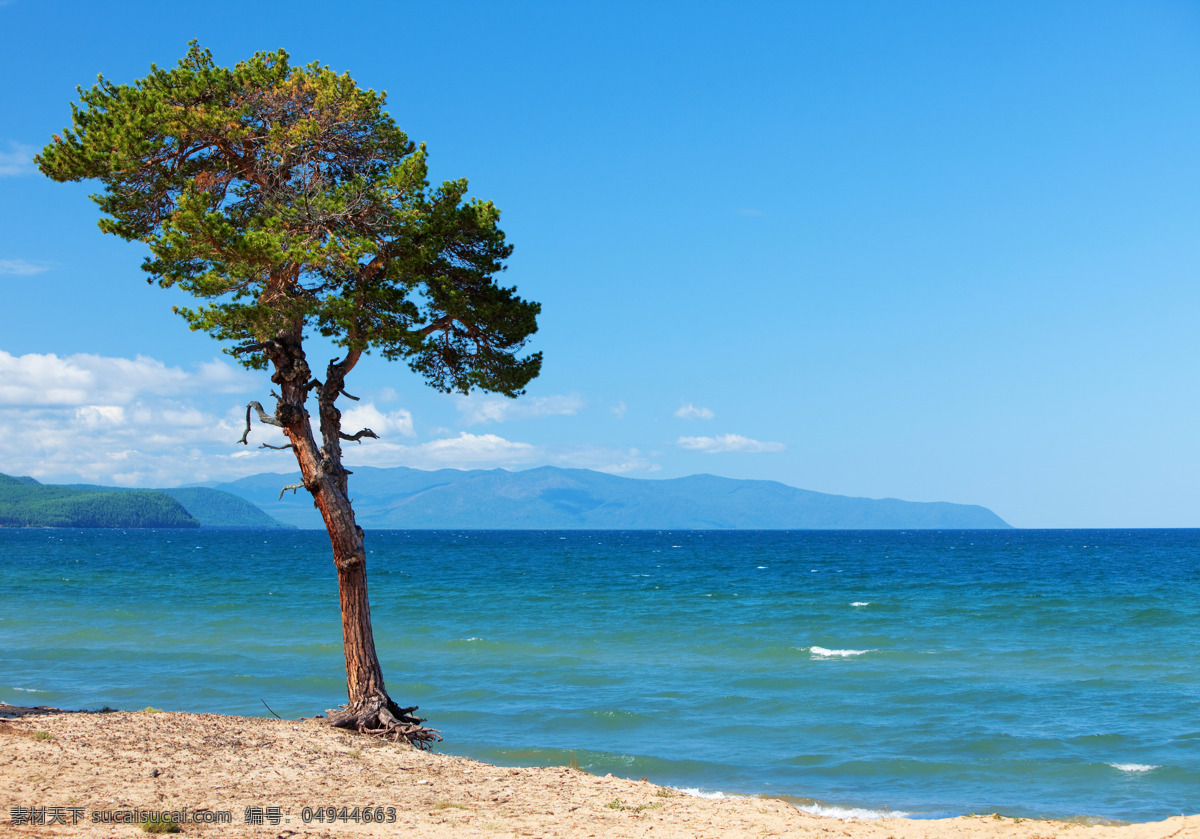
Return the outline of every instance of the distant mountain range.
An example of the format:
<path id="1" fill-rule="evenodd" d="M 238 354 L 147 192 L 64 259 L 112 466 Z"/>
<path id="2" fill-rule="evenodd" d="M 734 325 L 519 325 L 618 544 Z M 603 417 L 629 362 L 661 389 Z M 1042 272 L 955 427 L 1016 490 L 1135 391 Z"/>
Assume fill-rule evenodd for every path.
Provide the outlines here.
<path id="1" fill-rule="evenodd" d="M 894 499 L 868 499 L 818 493 L 771 481 L 740 480 L 704 475 L 662 480 L 634 479 L 587 470 L 544 467 L 523 471 L 388 468 L 356 467 L 350 485 L 357 520 L 363 528 L 390 529 L 1005 529 L 1011 526 L 985 507 L 941 502 L 910 502 Z M 230 482 L 205 485 L 243 498 L 281 522 L 303 528 L 323 528 L 320 516 L 304 489 L 279 496 L 282 488 L 299 480 L 296 475 L 261 474 Z"/>
<path id="2" fill-rule="evenodd" d="M 273 528 L 288 527 L 240 497 L 211 488 L 186 488 L 154 490 L 88 485 L 45 485 L 30 477 L 16 477 L 0 474 L 0 527 L 178 528 Z"/>

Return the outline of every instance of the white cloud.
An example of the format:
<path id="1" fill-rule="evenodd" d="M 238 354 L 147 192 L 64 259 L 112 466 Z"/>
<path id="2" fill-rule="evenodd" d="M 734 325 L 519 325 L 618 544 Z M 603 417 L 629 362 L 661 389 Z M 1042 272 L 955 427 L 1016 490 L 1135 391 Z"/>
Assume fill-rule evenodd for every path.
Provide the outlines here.
<path id="1" fill-rule="evenodd" d="M 89 429 L 96 429 L 104 427 L 118 427 L 124 424 L 126 419 L 124 407 L 118 406 L 102 406 L 90 405 L 80 407 L 75 409 L 75 416 L 81 425 Z"/>
<path id="2" fill-rule="evenodd" d="M 10 141 L 7 144 L 10 151 L 0 151 L 0 177 L 18 176 L 35 174 L 36 170 L 32 158 L 36 151 L 35 147 Z"/>
<path id="3" fill-rule="evenodd" d="M 22 259 L 0 259 L 0 275 L 7 274 L 25 276 L 34 275 L 49 270 L 48 266 L 37 263 L 33 263 Z"/>
<path id="4" fill-rule="evenodd" d="M 371 402 L 363 402 L 345 410 L 342 415 L 342 429 L 345 433 L 353 434 L 359 430 L 367 428 L 382 436 L 398 434 L 407 437 L 415 436 L 411 411 L 403 409 L 385 413 L 381 411 Z"/>
<path id="5" fill-rule="evenodd" d="M 787 447 L 782 443 L 776 442 L 761 442 L 736 434 L 726 434 L 714 437 L 680 437 L 677 441 L 677 445 L 687 449 L 712 453 L 734 452 L 751 453 L 778 452 L 783 450 Z"/>
<path id="6" fill-rule="evenodd" d="M 611 413 L 619 419 L 623 419 L 627 412 L 627 407 L 625 401 L 621 401 L 610 409 Z"/>
<path id="7" fill-rule="evenodd" d="M 428 469 L 494 467 L 527 464 L 544 456 L 537 446 L 526 443 L 511 441 L 494 434 L 476 435 L 461 431 L 457 436 L 442 438 L 415 445 L 396 444 L 385 441 L 372 441 L 361 447 L 348 447 L 344 450 L 346 463 L 351 466 L 364 465 L 384 467 L 399 466 Z"/>
<path id="8" fill-rule="evenodd" d="M 82 354 L 60 357 L 54 354 L 29 354 L 16 357 L 0 349 L 0 406 L 68 406 L 125 404 L 142 394 L 162 396 L 190 393 L 230 393 L 250 391 L 262 385 L 260 376 L 217 360 L 200 365 L 196 372 L 189 372 L 177 367 L 169 367 L 154 359 L 142 356 L 132 359 Z"/>
<path id="9" fill-rule="evenodd" d="M 706 407 L 697 407 L 690 403 L 688 403 L 674 412 L 674 417 L 685 419 L 701 419 L 706 420 L 714 418 L 714 413 Z"/>
<path id="10" fill-rule="evenodd" d="M 492 396 L 464 396 L 457 399 L 456 406 L 467 424 L 478 424 L 492 422 L 504 422 L 509 420 L 554 415 L 575 415 L 584 405 L 584 400 L 576 394 L 542 397 L 522 397 L 514 399 Z"/>
<path id="11" fill-rule="evenodd" d="M 536 451 L 535 447 L 527 443 L 513 442 L 493 434 L 475 435 L 463 432 L 454 438 L 446 438 L 429 442 L 420 447 L 426 454 L 436 460 L 448 462 L 508 462 L 526 460 Z"/>

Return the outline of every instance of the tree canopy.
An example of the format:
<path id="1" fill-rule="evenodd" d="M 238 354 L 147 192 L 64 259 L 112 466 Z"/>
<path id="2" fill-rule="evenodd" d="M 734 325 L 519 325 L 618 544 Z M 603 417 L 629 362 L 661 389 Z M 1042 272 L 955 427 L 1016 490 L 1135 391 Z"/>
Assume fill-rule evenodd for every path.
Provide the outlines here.
<path id="1" fill-rule="evenodd" d="M 512 250 L 498 226 L 499 211 L 490 201 L 466 200 L 466 179 L 429 186 L 425 145 L 415 145 L 384 110 L 386 97 L 320 65 L 292 66 L 286 51 L 261 52 L 231 69 L 215 66 L 211 54 L 194 43 L 175 69 L 157 68 L 135 83 L 121 86 L 102 77 L 72 108 L 73 123 L 35 158 L 42 171 L 56 180 L 98 179 L 105 189 L 92 197 L 103 212 L 101 230 L 150 247 L 143 265 L 150 282 L 179 287 L 206 302 L 176 309 L 192 327 L 245 348 L 306 324 L 353 354 L 374 350 L 388 359 L 404 359 L 435 388 L 465 392 L 475 387 L 516 396 L 540 369 L 541 355 L 517 356 L 534 330 L 540 306 L 493 282 Z M 265 366 L 263 353 L 253 350 L 240 357 L 248 366 Z"/>

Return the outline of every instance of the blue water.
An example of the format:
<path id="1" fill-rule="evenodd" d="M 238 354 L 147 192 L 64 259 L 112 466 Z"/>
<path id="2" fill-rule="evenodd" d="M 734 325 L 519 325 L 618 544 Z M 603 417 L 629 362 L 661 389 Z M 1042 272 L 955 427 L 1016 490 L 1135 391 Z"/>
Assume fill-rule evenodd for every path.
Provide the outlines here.
<path id="1" fill-rule="evenodd" d="M 1013 816 L 1154 820 L 1200 809 L 1200 531 L 1014 531 L 977 532 L 372 532 L 367 536 L 375 634 L 390 692 L 401 704 L 417 704 L 446 738 L 441 750 L 503 764 L 565 764 L 692 789 L 791 796 L 802 806 L 898 811 L 919 817 L 998 812 Z M 0 538 L 0 701 L 74 708 L 143 707 L 256 715 L 310 716 L 345 701 L 335 574 L 322 532 L 5 530 Z"/>

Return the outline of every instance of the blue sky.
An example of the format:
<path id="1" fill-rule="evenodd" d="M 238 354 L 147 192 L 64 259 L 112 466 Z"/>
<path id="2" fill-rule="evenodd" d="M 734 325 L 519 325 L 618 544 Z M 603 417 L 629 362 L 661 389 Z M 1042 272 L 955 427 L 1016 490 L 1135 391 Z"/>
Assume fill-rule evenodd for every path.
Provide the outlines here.
<path id="1" fill-rule="evenodd" d="M 210 3 L 169 12 L 159 3 L 0 2 L 0 461 L 0 471 L 43 479 L 163 486 L 293 468 L 286 455 L 235 446 L 245 401 L 268 396 L 267 377 L 235 368 L 207 336 L 192 334 L 169 309 L 181 299 L 142 280 L 140 247 L 100 235 L 88 185 L 49 183 L 28 159 L 68 122 L 76 84 L 139 79 L 153 62 L 172 66 L 195 37 L 224 65 L 281 46 L 298 62 L 319 61 L 389 95 L 390 112 L 411 138 L 428 143 L 434 179 L 469 177 L 473 194 L 496 202 L 515 252 L 504 280 L 544 305 L 535 347 L 545 354 L 544 372 L 520 400 L 429 392 L 405 367 L 371 360 L 355 371 L 348 390 L 363 399 L 347 422 L 362 421 L 385 438 L 351 450 L 351 463 L 467 468 L 577 466 L 654 479 L 706 472 L 841 494 L 984 504 L 1018 527 L 1200 526 L 1200 329 L 1200 4 L 1180 2 L 345 3 Z"/>

